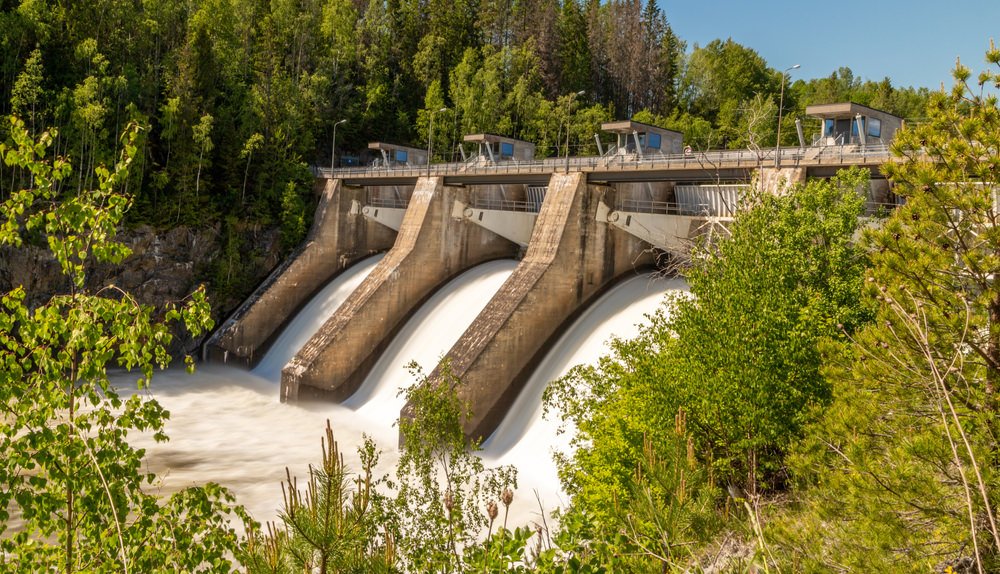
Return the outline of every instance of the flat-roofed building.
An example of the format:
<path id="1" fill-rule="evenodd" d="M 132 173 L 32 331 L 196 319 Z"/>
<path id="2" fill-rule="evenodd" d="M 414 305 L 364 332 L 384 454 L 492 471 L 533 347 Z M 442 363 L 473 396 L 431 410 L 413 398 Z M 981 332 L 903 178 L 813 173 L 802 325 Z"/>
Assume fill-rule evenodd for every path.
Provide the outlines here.
<path id="1" fill-rule="evenodd" d="M 679 154 L 683 152 L 683 134 L 677 131 L 630 120 L 624 120 L 601 124 L 601 128 L 603 132 L 617 134 L 617 145 L 608 153 L 624 155 L 631 154 L 647 155 L 670 154 Z"/>
<path id="2" fill-rule="evenodd" d="M 465 135 L 463 141 L 478 144 L 477 154 L 479 158 L 493 162 L 516 161 L 530 161 L 534 159 L 535 149 L 535 144 L 513 138 L 488 133 Z"/>
<path id="3" fill-rule="evenodd" d="M 423 149 L 400 145 L 381 142 L 372 142 L 368 144 L 368 149 L 374 158 L 373 164 L 377 166 L 390 167 L 400 167 L 422 165 L 427 165 L 427 151 Z"/>
<path id="4" fill-rule="evenodd" d="M 807 106 L 805 111 L 807 115 L 821 120 L 821 131 L 812 139 L 814 145 L 885 144 L 891 142 L 895 132 L 903 126 L 903 119 L 890 113 L 852 102 L 835 103 Z"/>

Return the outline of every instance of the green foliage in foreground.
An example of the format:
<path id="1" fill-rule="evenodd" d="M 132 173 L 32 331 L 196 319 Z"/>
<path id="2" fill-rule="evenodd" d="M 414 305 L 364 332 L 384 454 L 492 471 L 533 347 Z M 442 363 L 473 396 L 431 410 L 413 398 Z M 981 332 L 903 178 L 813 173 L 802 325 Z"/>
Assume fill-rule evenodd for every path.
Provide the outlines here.
<path id="1" fill-rule="evenodd" d="M 991 48 L 986 57 L 992 68 L 978 76 L 978 86 L 969 86 L 970 70 L 960 66 L 955 70 L 956 84 L 951 92 L 933 95 L 926 123 L 898 134 L 892 149 L 901 161 L 885 168 L 905 202 L 882 227 L 867 234 L 873 265 L 867 279 L 867 295 L 878 307 L 877 320 L 851 340 L 832 349 L 828 368 L 835 383 L 835 402 L 809 433 L 792 462 L 801 488 L 800 504 L 776 530 L 792 567 L 804 569 L 857 569 L 922 572 L 967 561 L 970 571 L 995 572 L 1000 566 L 1000 534 L 996 509 L 1000 500 L 1000 399 L 1000 283 L 1000 205 L 997 201 L 1000 178 L 1000 113 L 996 96 L 983 91 L 1000 83 L 1000 51 Z"/>
<path id="2" fill-rule="evenodd" d="M 393 477 L 374 478 L 373 471 L 378 459 L 374 445 L 368 440 L 360 449 L 362 472 L 352 478 L 336 448 L 332 432 L 328 427 L 322 466 L 310 469 L 310 478 L 303 491 L 291 477 L 287 482 L 280 526 L 269 526 L 267 534 L 252 530 L 241 558 L 249 573 L 316 572 L 322 574 L 337 572 L 524 572 L 525 550 L 532 531 L 525 528 L 507 531 L 507 512 L 512 502 L 517 476 L 512 468 L 487 469 L 475 452 L 478 445 L 467 444 L 461 423 L 469 413 L 454 391 L 456 381 L 445 365 L 440 379 L 432 382 L 413 368 L 420 381 L 403 391 L 412 410 L 398 421 L 404 446 Z M 505 508 L 502 525 L 497 523 L 501 504 Z"/>
<path id="3" fill-rule="evenodd" d="M 390 485 L 395 489 L 394 497 L 386 509 L 386 516 L 397 539 L 403 562 L 409 571 L 427 571 L 448 572 L 464 570 L 466 561 L 460 550 L 475 544 L 480 531 L 488 525 L 487 506 L 491 500 L 495 505 L 505 489 L 516 488 L 516 471 L 508 467 L 487 470 L 476 452 L 478 444 L 469 445 L 464 435 L 462 423 L 469 414 L 469 406 L 461 402 L 454 390 L 458 382 L 447 365 L 442 365 L 440 378 L 433 380 L 422 376 L 414 364 L 411 368 L 420 381 L 404 391 L 411 412 L 399 420 L 400 435 L 403 445 L 396 471 L 396 480 Z"/>
<path id="4" fill-rule="evenodd" d="M 83 288 L 85 276 L 92 261 L 119 263 L 129 254 L 128 248 L 112 239 L 131 199 L 118 192 L 135 150 L 132 131 L 124 143 L 122 158 L 113 170 L 96 168 L 98 187 L 63 197 L 56 190 L 71 169 L 63 159 L 45 159 L 53 137 L 46 133 L 33 140 L 19 121 L 11 121 L 15 147 L 0 146 L 0 160 L 31 173 L 33 185 L 16 191 L 0 208 L 0 245 L 18 245 L 27 240 L 46 242 L 57 259 L 70 287 L 67 294 L 55 296 L 38 308 L 26 308 L 20 286 L 0 297 L 0 466 L 0 572 L 229 572 L 237 538 L 227 519 L 233 497 L 217 484 L 185 489 L 164 500 L 151 493 L 157 486 L 156 476 L 143 471 L 143 450 L 131 448 L 125 439 L 131 431 L 149 432 L 164 441 L 163 424 L 169 415 L 156 401 L 137 394 L 124 397 L 108 380 L 111 365 L 138 371 L 140 389 L 148 386 L 154 369 L 169 363 L 170 324 L 181 323 L 195 336 L 211 326 L 204 294 L 196 291 L 184 306 L 159 312 L 140 305 L 112 284 L 93 294 Z"/>
<path id="5" fill-rule="evenodd" d="M 780 197 L 766 195 L 750 198 L 752 207 L 738 216 L 727 239 L 695 250 L 688 276 L 692 296 L 675 296 L 632 341 L 614 341 L 611 354 L 596 367 L 578 368 L 548 389 L 546 402 L 559 407 L 576 428 L 575 451 L 561 463 L 561 476 L 574 501 L 570 513 L 593 517 L 598 540 L 621 539 L 617 556 L 640 555 L 642 563 L 672 562 L 693 552 L 720 529 L 725 508 L 719 508 L 726 488 L 739 496 L 782 488 L 785 480 L 785 455 L 816 408 L 830 401 L 830 385 L 821 374 L 820 341 L 851 332 L 869 318 L 859 299 L 865 258 L 852 242 L 863 206 L 867 176 L 854 170 L 829 181 L 811 181 Z"/>
<path id="6" fill-rule="evenodd" d="M 283 485 L 284 503 L 280 527 L 269 525 L 266 534 L 255 528 L 250 530 L 239 557 L 246 572 L 253 574 L 267 573 L 274 574 L 299 572 L 367 573 L 394 572 L 395 555 L 392 539 L 380 525 L 378 501 L 383 500 L 377 490 L 381 483 L 373 479 L 373 468 L 378 462 L 372 443 L 366 443 L 362 449 L 362 472 L 352 479 L 339 451 L 328 422 L 325 439 L 322 445 L 323 456 L 321 466 L 309 468 L 309 478 L 303 490 L 291 475 Z"/>

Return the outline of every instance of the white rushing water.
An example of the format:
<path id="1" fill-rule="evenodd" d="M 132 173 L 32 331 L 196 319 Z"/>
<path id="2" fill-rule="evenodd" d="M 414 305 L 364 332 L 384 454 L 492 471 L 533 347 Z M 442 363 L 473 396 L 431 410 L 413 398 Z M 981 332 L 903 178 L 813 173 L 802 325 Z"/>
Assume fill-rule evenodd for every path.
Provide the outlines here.
<path id="1" fill-rule="evenodd" d="M 414 359 L 428 372 L 464 331 L 516 266 L 515 261 L 497 261 L 481 265 L 454 279 L 428 300 L 407 322 L 384 353 L 359 391 L 342 405 L 324 403 L 280 404 L 278 398 L 279 357 L 289 357 L 321 324 L 320 313 L 329 317 L 376 263 L 370 259 L 351 268 L 326 287 L 292 323 L 253 372 L 222 365 L 202 364 L 193 377 L 176 368 L 155 375 L 151 392 L 172 414 L 166 429 L 171 441 L 159 445 L 142 436 L 136 441 L 146 448 L 150 470 L 164 474 L 163 491 L 169 492 L 188 485 L 213 481 L 230 487 L 258 520 L 275 520 L 281 503 L 281 484 L 287 466 L 294 476 L 306 477 L 308 465 L 320 460 L 320 439 L 328 419 L 350 469 L 359 469 L 355 450 L 367 433 L 384 452 L 378 472 L 389 472 L 396 461 L 397 432 L 394 424 L 403 403 L 397 391 L 415 381 L 403 366 Z M 682 281 L 651 280 L 645 275 L 621 283 L 580 316 L 545 358 L 493 438 L 486 442 L 484 456 L 489 464 L 515 464 L 519 470 L 518 512 L 512 512 L 512 520 L 523 522 L 538 513 L 532 492 L 537 491 L 547 511 L 554 509 L 561 497 L 550 452 L 566 441 L 555 435 L 555 422 L 540 418 L 542 390 L 547 382 L 564 374 L 574 363 L 593 362 L 608 349 L 604 343 L 613 335 L 628 337 L 635 333 L 637 324 L 660 303 L 664 290 L 684 288 Z"/>
<path id="2" fill-rule="evenodd" d="M 297 352 L 309 339 L 333 314 L 361 282 L 367 277 L 384 255 L 380 254 L 365 259 L 346 270 L 334 280 L 330 282 L 305 305 L 279 335 L 253 371 L 254 374 L 265 379 L 280 380 L 281 370 L 294 356 Z"/>
<path id="3" fill-rule="evenodd" d="M 542 395 L 548 383 L 567 374 L 573 366 L 584 364 L 596 364 L 599 358 L 610 350 L 609 343 L 613 337 L 630 338 L 638 334 L 640 324 L 661 305 L 666 291 L 687 291 L 686 283 L 680 279 L 655 279 L 650 275 L 642 275 L 623 281 L 601 297 L 576 319 L 542 360 L 496 431 L 483 445 L 484 459 L 491 465 L 513 465 L 518 471 L 519 492 L 530 496 L 528 503 L 534 505 L 528 516 L 537 520 L 543 508 L 547 514 L 562 504 L 563 493 L 558 482 L 556 466 L 552 455 L 556 451 L 567 452 L 570 433 L 558 434 L 558 412 L 542 417 Z"/>

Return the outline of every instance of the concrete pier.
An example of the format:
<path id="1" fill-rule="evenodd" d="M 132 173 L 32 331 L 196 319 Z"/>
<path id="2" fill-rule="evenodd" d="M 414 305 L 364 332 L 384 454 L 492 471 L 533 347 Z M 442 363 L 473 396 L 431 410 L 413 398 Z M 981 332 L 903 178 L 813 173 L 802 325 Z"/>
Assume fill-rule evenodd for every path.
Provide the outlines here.
<path id="1" fill-rule="evenodd" d="M 410 315 L 441 286 L 454 276 L 476 265 L 494 259 L 515 257 L 517 245 L 479 226 L 452 217 L 453 203 L 457 200 L 468 204 L 470 191 L 466 188 L 444 186 L 441 177 L 419 179 L 406 211 L 395 244 L 370 274 L 314 336 L 282 370 L 281 399 L 285 401 L 316 397 L 343 400 L 355 392 L 392 338 Z"/>
<path id="2" fill-rule="evenodd" d="M 369 222 L 359 215 L 349 215 L 352 202 L 363 199 L 364 189 L 345 187 L 340 180 L 325 179 L 313 223 L 304 243 L 279 266 L 206 342 L 203 348 L 203 358 L 224 362 L 235 362 L 250 366 L 256 365 L 277 333 L 313 295 L 335 276 L 360 259 L 391 248 L 396 235 L 392 230 Z"/>
<path id="3" fill-rule="evenodd" d="M 807 178 L 807 169 L 803 167 L 784 167 L 780 168 L 766 167 L 762 167 L 757 173 L 760 188 L 767 193 L 778 195 L 783 195 L 792 187 L 797 184 L 805 182 Z"/>
<path id="4" fill-rule="evenodd" d="M 488 436 L 498 425 L 551 342 L 574 315 L 622 275 L 653 262 L 641 240 L 597 220 L 596 213 L 602 199 L 609 203 L 614 192 L 612 187 L 587 185 L 585 173 L 552 174 L 546 197 L 534 227 L 524 259 L 447 355 L 452 373 L 460 380 L 459 395 L 470 404 L 474 415 L 466 423 L 465 433 L 472 438 Z M 440 371 L 436 369 L 431 378 L 440 377 Z"/>

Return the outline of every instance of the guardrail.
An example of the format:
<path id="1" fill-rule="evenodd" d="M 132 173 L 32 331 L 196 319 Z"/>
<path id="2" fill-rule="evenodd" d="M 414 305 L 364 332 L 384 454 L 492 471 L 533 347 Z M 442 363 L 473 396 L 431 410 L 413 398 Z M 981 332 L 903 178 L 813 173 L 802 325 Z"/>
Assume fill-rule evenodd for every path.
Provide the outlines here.
<path id="1" fill-rule="evenodd" d="M 591 156 L 521 161 L 513 160 L 496 163 L 471 163 L 460 162 L 398 167 L 390 166 L 347 168 L 319 168 L 315 171 L 322 177 L 347 178 L 363 178 L 439 176 L 526 174 L 549 174 L 565 170 L 600 172 L 636 170 L 706 169 L 770 167 L 775 165 L 775 150 L 721 150 L 683 154 L 662 154 L 654 156 L 621 155 L 611 156 Z M 782 148 L 778 153 L 777 166 L 784 167 L 831 165 L 863 165 L 887 161 L 891 156 L 887 144 L 863 145 L 841 145 L 820 147 Z"/>
<path id="2" fill-rule="evenodd" d="M 626 199 L 619 201 L 616 205 L 616 211 L 669 215 L 699 216 L 712 217 L 733 217 L 738 206 L 726 206 L 722 209 L 709 203 L 692 203 Z"/>
<path id="3" fill-rule="evenodd" d="M 402 208 L 404 209 L 408 207 L 409 200 L 401 198 L 391 198 L 375 197 L 369 196 L 367 199 L 367 204 L 374 207 L 389 208 Z"/>
<path id="4" fill-rule="evenodd" d="M 478 209 L 497 210 L 521 212 L 533 212 L 537 213 L 540 210 L 541 204 L 536 202 L 495 199 L 476 198 L 472 202 L 471 207 Z"/>

